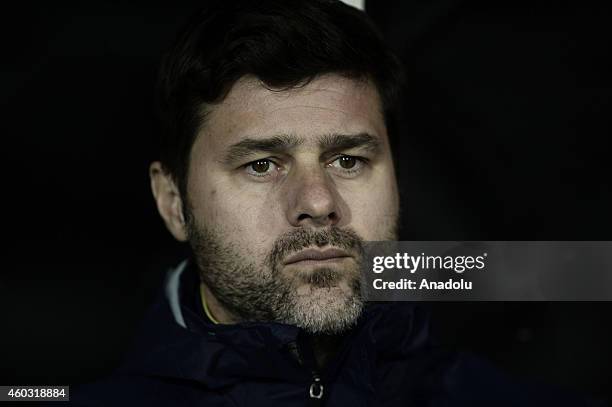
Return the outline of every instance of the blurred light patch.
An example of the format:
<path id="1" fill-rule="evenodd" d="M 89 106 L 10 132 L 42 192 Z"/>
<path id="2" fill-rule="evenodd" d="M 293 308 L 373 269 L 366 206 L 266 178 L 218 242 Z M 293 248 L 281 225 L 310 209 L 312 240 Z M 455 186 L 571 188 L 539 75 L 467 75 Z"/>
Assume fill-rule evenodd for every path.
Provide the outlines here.
<path id="1" fill-rule="evenodd" d="M 365 0 L 341 0 L 345 3 L 349 5 L 357 8 L 361 10 L 364 10 L 364 6 Z"/>

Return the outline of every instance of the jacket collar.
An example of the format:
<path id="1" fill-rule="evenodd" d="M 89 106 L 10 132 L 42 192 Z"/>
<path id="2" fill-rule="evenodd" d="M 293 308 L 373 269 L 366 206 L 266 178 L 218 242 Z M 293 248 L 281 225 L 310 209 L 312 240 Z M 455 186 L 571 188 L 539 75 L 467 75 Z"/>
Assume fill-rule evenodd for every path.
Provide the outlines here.
<path id="1" fill-rule="evenodd" d="M 199 277 L 187 259 L 168 273 L 161 298 L 152 306 L 145 318 L 134 346 L 119 371 L 128 374 L 139 374 L 198 382 L 210 388 L 219 388 L 247 380 L 261 379 L 294 382 L 303 382 L 306 373 L 286 348 L 297 341 L 301 330 L 294 326 L 277 323 L 242 323 L 230 325 L 214 324 L 207 320 L 194 298 L 198 294 Z M 352 354 L 359 355 L 360 362 L 372 365 L 375 359 L 400 357 L 423 346 L 427 339 L 427 315 L 411 303 L 369 303 L 356 325 L 348 334 L 344 341 L 344 348 L 338 353 L 348 357 Z M 336 368 L 341 369 L 340 363 L 336 363 Z"/>

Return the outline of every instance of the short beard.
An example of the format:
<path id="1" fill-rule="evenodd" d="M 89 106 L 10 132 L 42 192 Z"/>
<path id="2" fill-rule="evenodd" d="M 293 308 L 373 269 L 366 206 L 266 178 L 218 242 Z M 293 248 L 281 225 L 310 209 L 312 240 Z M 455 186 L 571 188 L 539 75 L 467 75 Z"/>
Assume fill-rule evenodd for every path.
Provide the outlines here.
<path id="1" fill-rule="evenodd" d="M 225 309 L 241 321 L 270 321 L 294 325 L 310 333 L 340 333 L 350 328 L 362 313 L 365 300 L 365 282 L 361 267 L 363 252 L 362 239 L 351 229 L 330 228 L 322 230 L 295 229 L 278 237 L 263 264 L 259 265 L 241 253 L 229 242 L 224 242 L 220 233 L 198 225 L 188 211 L 187 222 L 190 243 L 202 280 Z M 322 247 L 326 245 L 342 248 L 354 255 L 356 264 L 349 268 L 337 269 L 324 267 L 306 272 L 297 271 L 287 279 L 278 268 L 286 256 L 312 246 Z M 297 295 L 298 283 L 309 285 L 310 293 L 306 295 Z M 343 280 L 348 283 L 350 293 L 342 292 L 336 285 Z"/>

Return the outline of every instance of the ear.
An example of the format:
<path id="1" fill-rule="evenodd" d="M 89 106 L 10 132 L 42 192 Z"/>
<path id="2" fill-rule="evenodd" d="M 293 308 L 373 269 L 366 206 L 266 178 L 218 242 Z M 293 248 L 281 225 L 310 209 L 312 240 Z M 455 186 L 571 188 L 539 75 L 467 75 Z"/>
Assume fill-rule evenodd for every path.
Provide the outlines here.
<path id="1" fill-rule="evenodd" d="M 188 237 L 183 210 L 182 200 L 178 188 L 170 175 L 165 172 L 161 163 L 157 161 L 151 164 L 149 171 L 152 192 L 157 205 L 158 211 L 164 221 L 167 228 L 176 239 L 180 241 L 186 241 Z"/>

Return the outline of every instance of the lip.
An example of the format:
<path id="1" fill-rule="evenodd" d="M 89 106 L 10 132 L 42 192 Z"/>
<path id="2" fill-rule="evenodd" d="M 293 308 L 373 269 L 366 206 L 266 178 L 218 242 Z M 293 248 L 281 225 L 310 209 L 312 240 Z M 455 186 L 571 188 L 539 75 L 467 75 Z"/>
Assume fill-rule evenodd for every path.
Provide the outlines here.
<path id="1" fill-rule="evenodd" d="M 345 251 L 340 249 L 334 248 L 324 250 L 310 249 L 303 250 L 291 256 L 285 260 L 284 265 L 289 265 L 294 264 L 300 262 L 321 262 L 333 260 L 338 260 L 344 258 L 353 257 Z"/>

